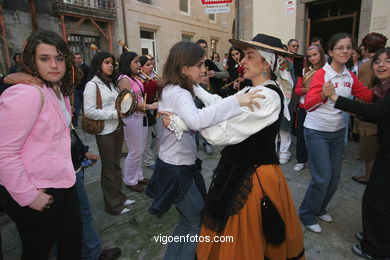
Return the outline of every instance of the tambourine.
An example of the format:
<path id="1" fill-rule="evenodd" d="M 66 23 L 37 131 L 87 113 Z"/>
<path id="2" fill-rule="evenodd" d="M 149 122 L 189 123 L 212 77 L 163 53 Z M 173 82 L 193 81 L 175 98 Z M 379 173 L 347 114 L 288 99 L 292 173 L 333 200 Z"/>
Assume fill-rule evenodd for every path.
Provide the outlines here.
<path id="1" fill-rule="evenodd" d="M 119 94 L 117 98 L 116 97 L 115 107 L 118 112 L 118 114 L 125 114 L 123 115 L 128 116 L 130 115 L 136 110 L 138 102 L 136 94 L 134 92 L 127 89 L 123 89 Z"/>

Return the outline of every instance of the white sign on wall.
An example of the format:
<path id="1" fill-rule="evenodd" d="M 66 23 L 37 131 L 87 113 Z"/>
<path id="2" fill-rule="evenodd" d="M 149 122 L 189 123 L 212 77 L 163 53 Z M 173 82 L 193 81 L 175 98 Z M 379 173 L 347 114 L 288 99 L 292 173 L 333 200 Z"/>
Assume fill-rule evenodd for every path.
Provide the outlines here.
<path id="1" fill-rule="evenodd" d="M 285 13 L 288 14 L 294 14 L 296 11 L 296 0 L 286 0 L 285 5 Z"/>
<path id="2" fill-rule="evenodd" d="M 230 8 L 228 4 L 224 5 L 219 5 L 209 6 L 205 8 L 205 13 L 208 14 L 226 13 L 228 13 L 230 12 Z"/>

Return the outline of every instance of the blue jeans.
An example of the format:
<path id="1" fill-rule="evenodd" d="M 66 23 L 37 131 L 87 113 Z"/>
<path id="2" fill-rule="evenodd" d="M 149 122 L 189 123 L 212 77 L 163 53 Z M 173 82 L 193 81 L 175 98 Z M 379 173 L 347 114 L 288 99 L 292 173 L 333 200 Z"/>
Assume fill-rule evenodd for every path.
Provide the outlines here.
<path id="1" fill-rule="evenodd" d="M 177 225 L 172 235 L 173 236 L 182 236 L 186 237 L 187 235 L 192 236 L 199 235 L 200 231 L 201 223 L 201 212 L 204 207 L 204 200 L 195 183 L 192 183 L 191 187 L 188 190 L 184 198 L 176 203 L 176 208 L 179 213 L 179 220 Z M 195 259 L 195 254 L 197 243 L 193 240 L 194 242 L 185 241 L 177 242 L 171 242 L 168 246 L 163 260 L 170 260 Z M 191 239 L 195 239 L 194 237 Z"/>
<path id="2" fill-rule="evenodd" d="M 101 245 L 101 241 L 98 235 L 92 225 L 92 213 L 88 197 L 85 189 L 84 182 L 84 172 L 85 171 L 81 170 L 76 173 L 76 186 L 77 192 L 79 199 L 80 207 L 82 222 L 82 260 L 97 260 L 100 255 L 102 250 Z"/>
<path id="3" fill-rule="evenodd" d="M 318 223 L 316 216 L 319 216 L 327 213 L 326 208 L 337 189 L 340 178 L 343 151 L 344 149 L 344 142 L 345 128 L 335 132 L 326 132 L 305 128 L 304 129 L 304 134 L 310 163 L 310 167 L 312 178 L 301 205 L 299 211 L 300 219 L 304 225 L 312 225 Z"/>

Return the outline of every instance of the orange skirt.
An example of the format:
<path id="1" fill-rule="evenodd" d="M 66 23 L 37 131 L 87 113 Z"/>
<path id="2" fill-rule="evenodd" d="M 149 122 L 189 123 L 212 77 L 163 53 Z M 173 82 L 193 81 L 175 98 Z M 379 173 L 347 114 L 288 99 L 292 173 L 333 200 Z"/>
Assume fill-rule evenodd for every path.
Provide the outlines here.
<path id="1" fill-rule="evenodd" d="M 281 244 L 276 246 L 268 243 L 263 236 L 261 210 L 260 204 L 263 193 L 261 189 L 255 172 L 252 178 L 253 186 L 252 191 L 247 200 L 246 203 L 239 213 L 230 217 L 224 229 L 220 234 L 207 228 L 203 225 L 201 229 L 201 236 L 209 236 L 212 241 L 214 236 L 232 236 L 234 242 L 203 242 L 199 242 L 197 248 L 197 256 L 199 260 L 218 260 L 216 259 L 230 260 L 242 259 L 249 260 L 260 260 L 264 256 L 271 260 L 284 260 L 297 257 L 304 249 L 303 236 L 299 219 L 287 184 L 279 165 L 263 165 L 256 169 L 263 188 L 265 192 L 274 204 L 285 223 L 286 229 L 286 240 Z M 295 258 L 302 260 L 306 258 L 303 255 L 301 258 Z"/>

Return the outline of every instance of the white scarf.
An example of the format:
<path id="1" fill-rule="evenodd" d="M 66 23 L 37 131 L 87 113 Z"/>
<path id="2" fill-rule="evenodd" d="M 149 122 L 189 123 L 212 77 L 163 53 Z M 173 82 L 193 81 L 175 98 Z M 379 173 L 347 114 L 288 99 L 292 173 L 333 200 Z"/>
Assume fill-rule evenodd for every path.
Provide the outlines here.
<path id="1" fill-rule="evenodd" d="M 277 78 L 278 87 L 280 88 L 284 96 L 284 115 L 287 120 L 291 120 L 290 115 L 288 108 L 288 105 L 291 99 L 293 87 L 294 87 L 293 81 L 288 67 L 288 63 L 286 58 L 274 52 L 271 52 L 257 49 L 258 51 L 263 58 L 270 64 L 271 70 L 276 76 Z"/>

